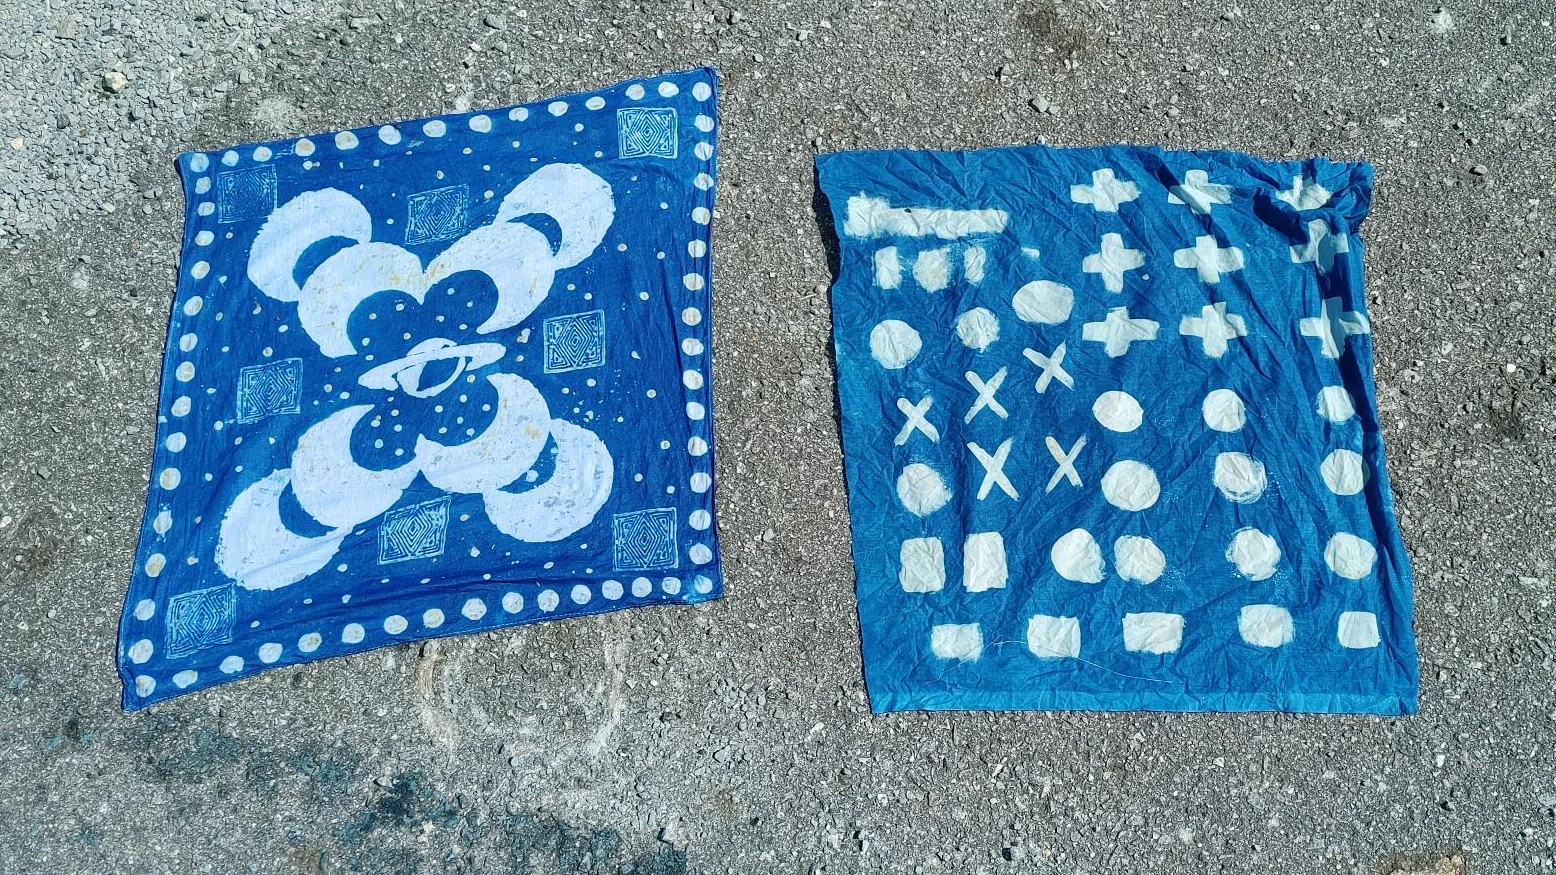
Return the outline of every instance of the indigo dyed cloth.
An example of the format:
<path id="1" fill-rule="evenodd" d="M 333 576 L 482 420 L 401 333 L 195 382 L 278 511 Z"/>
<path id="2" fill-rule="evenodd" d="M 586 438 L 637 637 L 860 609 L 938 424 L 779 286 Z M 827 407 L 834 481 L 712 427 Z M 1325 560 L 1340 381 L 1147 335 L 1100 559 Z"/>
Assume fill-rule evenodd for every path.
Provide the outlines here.
<path id="1" fill-rule="evenodd" d="M 704 68 L 527 105 L 184 155 L 179 160 L 188 208 L 178 287 L 171 318 L 148 503 L 120 632 L 119 664 L 127 709 L 266 669 L 395 643 L 651 604 L 700 602 L 721 595 L 721 573 L 713 523 L 709 252 L 716 128 L 714 73 Z"/>
<path id="2" fill-rule="evenodd" d="M 1371 326 L 1363 293 L 1360 225 L 1370 206 L 1371 167 L 1325 161 L 1273 163 L 1230 152 L 1175 152 L 1129 147 L 1062 149 L 1032 147 L 956 153 L 898 151 L 836 154 L 817 159 L 842 251 L 833 307 L 864 663 L 874 709 L 1105 709 L 1414 712 L 1417 686 L 1410 569 L 1397 529 L 1374 400 Z"/>

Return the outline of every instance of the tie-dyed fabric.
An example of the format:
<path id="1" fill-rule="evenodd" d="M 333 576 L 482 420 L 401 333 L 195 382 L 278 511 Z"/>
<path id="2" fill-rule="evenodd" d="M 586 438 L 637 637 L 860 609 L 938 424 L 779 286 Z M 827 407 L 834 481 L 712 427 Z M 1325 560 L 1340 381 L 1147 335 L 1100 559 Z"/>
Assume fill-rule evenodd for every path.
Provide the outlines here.
<path id="1" fill-rule="evenodd" d="M 1174 152 L 1132 147 L 1065 149 L 1030 147 L 956 153 L 902 151 L 834 154 L 817 160 L 842 251 L 833 307 L 864 661 L 873 708 L 1255 710 L 1409 713 L 1417 706 L 1410 566 L 1396 526 L 1374 397 L 1371 324 L 1363 291 L 1360 227 L 1371 202 L 1371 167 L 1321 160 L 1274 163 L 1230 152 Z"/>
<path id="2" fill-rule="evenodd" d="M 710 354 L 710 234 L 717 122 L 714 74 L 704 68 L 533 104 L 182 155 L 178 162 L 187 202 L 185 235 L 158 408 L 158 432 L 147 507 L 120 632 L 119 665 L 128 710 L 265 669 L 402 642 L 650 604 L 682 604 L 717 598 L 723 588 L 714 527 Z"/>

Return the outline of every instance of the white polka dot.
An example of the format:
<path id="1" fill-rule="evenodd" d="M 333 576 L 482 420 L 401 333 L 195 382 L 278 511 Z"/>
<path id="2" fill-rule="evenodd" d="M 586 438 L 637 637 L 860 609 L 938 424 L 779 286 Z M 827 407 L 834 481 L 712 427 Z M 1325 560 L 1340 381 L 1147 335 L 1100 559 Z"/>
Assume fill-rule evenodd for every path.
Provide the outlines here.
<path id="1" fill-rule="evenodd" d="M 683 353 L 689 356 L 695 356 L 704 353 L 704 347 L 701 341 L 695 338 L 687 338 L 681 343 Z"/>
<path id="2" fill-rule="evenodd" d="M 712 132 L 715 125 L 714 121 L 710 116 L 699 114 L 694 118 L 694 126 L 700 131 L 705 133 Z"/>
<path id="3" fill-rule="evenodd" d="M 711 144 L 704 142 L 699 142 L 694 147 L 694 154 L 699 160 L 706 161 L 711 160 L 713 153 L 713 148 Z"/>
<path id="4" fill-rule="evenodd" d="M 201 177 L 195 181 L 194 193 L 202 195 L 210 191 L 211 186 L 211 179 L 208 177 Z"/>
<path id="5" fill-rule="evenodd" d="M 422 616 L 422 622 L 425 628 L 439 628 L 445 621 L 445 616 L 441 609 L 435 608 L 425 610 Z"/>
<path id="6" fill-rule="evenodd" d="M 473 131 L 480 133 L 486 133 L 491 131 L 492 127 L 491 119 L 487 115 L 479 114 L 469 118 L 467 123 L 469 128 Z"/>
<path id="7" fill-rule="evenodd" d="M 189 161 L 189 166 L 192 171 L 198 173 L 203 172 L 208 169 L 209 165 L 208 155 L 196 153 L 190 156 Z"/>
<path id="8" fill-rule="evenodd" d="M 704 82 L 698 82 L 693 87 L 691 93 L 694 99 L 701 101 L 707 101 L 712 94 L 712 90 L 708 83 Z"/>
<path id="9" fill-rule="evenodd" d="M 652 590 L 652 584 L 650 580 L 645 577 L 639 577 L 632 580 L 631 589 L 633 595 L 640 598 L 648 596 Z"/>
<path id="10" fill-rule="evenodd" d="M 503 609 L 506 613 L 517 613 L 522 609 L 524 602 L 522 595 L 516 592 L 508 592 L 502 597 L 501 602 Z"/>
<path id="11" fill-rule="evenodd" d="M 591 110 L 597 110 L 601 109 L 605 106 L 606 102 L 603 97 L 597 95 L 589 98 L 585 101 L 585 106 Z"/>
<path id="12" fill-rule="evenodd" d="M 1114 544 L 1115 556 L 1115 569 L 1121 578 L 1148 585 L 1158 579 L 1165 569 L 1165 556 L 1157 545 L 1148 537 L 1125 535 L 1116 539 Z"/>
<path id="13" fill-rule="evenodd" d="M 1284 607 L 1267 604 L 1257 604 L 1243 607 L 1239 615 L 1239 632 L 1244 641 L 1253 645 L 1266 648 L 1277 648 L 1289 642 L 1294 638 L 1294 629 L 1291 615 Z"/>
<path id="14" fill-rule="evenodd" d="M 1093 415 L 1102 426 L 1114 432 L 1125 433 L 1135 431 L 1143 422 L 1143 411 L 1138 401 L 1129 393 L 1115 390 L 1102 393 L 1095 401 L 1092 408 Z"/>
<path id="15" fill-rule="evenodd" d="M 686 411 L 688 419 L 695 421 L 700 421 L 705 418 L 706 412 L 704 405 L 698 402 L 693 401 L 686 404 Z"/>
<path id="16" fill-rule="evenodd" d="M 394 635 L 398 635 L 404 632 L 408 626 L 408 622 L 405 617 L 398 615 L 391 615 L 384 620 L 383 627 L 388 634 Z"/>
<path id="17" fill-rule="evenodd" d="M 601 583 L 601 593 L 604 598 L 611 601 L 619 600 L 624 595 L 624 588 L 619 580 L 609 579 Z"/>
<path id="18" fill-rule="evenodd" d="M 666 81 L 658 83 L 657 90 L 660 96 L 668 98 L 673 97 L 679 93 L 679 87 L 673 82 Z"/>
<path id="19" fill-rule="evenodd" d="M 294 145 L 294 151 L 297 156 L 302 157 L 307 157 L 313 154 L 315 150 L 315 146 L 311 140 L 307 138 L 300 138 Z"/>
<path id="20" fill-rule="evenodd" d="M 700 258 L 706 255 L 707 249 L 706 243 L 701 240 L 693 240 L 688 242 L 687 247 L 689 255 L 694 258 Z"/>
<path id="21" fill-rule="evenodd" d="M 164 445 L 168 451 L 175 453 L 182 451 L 185 447 L 187 443 L 187 436 L 180 432 L 169 435 L 165 441 Z"/>
<path id="22" fill-rule="evenodd" d="M 278 661 L 283 649 L 281 644 L 274 642 L 269 642 L 261 645 L 258 649 L 258 656 L 261 661 L 266 664 L 272 664 Z"/>
<path id="23" fill-rule="evenodd" d="M 143 664 L 149 660 L 154 652 L 154 644 L 148 639 L 140 639 L 130 646 L 128 650 L 128 656 L 132 663 L 137 664 Z"/>
<path id="24" fill-rule="evenodd" d="M 229 167 L 236 166 L 240 159 L 240 157 L 236 151 L 229 149 L 222 154 L 221 159 L 222 164 Z"/>
<path id="25" fill-rule="evenodd" d="M 712 176 L 706 173 L 698 173 L 693 180 L 694 186 L 700 190 L 706 191 L 714 187 L 714 180 Z"/>
<path id="26" fill-rule="evenodd" d="M 571 588 L 570 597 L 573 602 L 580 605 L 586 604 L 592 599 L 592 593 L 586 585 L 580 584 L 576 584 Z"/>
<path id="27" fill-rule="evenodd" d="M 185 416 L 190 412 L 192 403 L 188 396 L 181 396 L 175 400 L 170 409 L 173 415 L 179 417 Z"/>
<path id="28" fill-rule="evenodd" d="M 1335 423 L 1345 422 L 1355 416 L 1355 409 L 1352 397 L 1346 389 L 1340 386 L 1325 386 L 1317 395 L 1316 409 L 1319 415 L 1326 420 Z"/>
<path id="29" fill-rule="evenodd" d="M 627 87 L 625 92 L 627 97 L 633 100 L 641 100 L 645 95 L 645 90 L 641 84 L 635 83 Z"/>
<path id="30" fill-rule="evenodd" d="M 175 370 L 175 375 L 176 379 L 182 382 L 187 382 L 193 379 L 195 375 L 195 368 L 192 362 L 184 361 Z"/>
<path id="31" fill-rule="evenodd" d="M 699 457 L 705 455 L 708 451 L 709 447 L 707 441 L 701 437 L 697 436 L 693 436 L 688 441 L 688 452 L 690 456 Z"/>
<path id="32" fill-rule="evenodd" d="M 1225 555 L 1241 575 L 1252 580 L 1266 580 L 1275 574 L 1281 553 L 1278 543 L 1269 535 L 1253 527 L 1246 527 L 1236 531 L 1229 544 Z"/>
<path id="33" fill-rule="evenodd" d="M 1038 280 L 1023 285 L 1012 297 L 1012 306 L 1019 318 L 1026 322 L 1056 325 L 1065 322 L 1070 316 L 1073 305 L 1073 292 L 1069 287 L 1045 280 Z"/>
<path id="34" fill-rule="evenodd" d="M 665 593 L 673 595 L 679 593 L 681 588 L 681 580 L 677 577 L 664 577 L 661 582 L 661 588 Z"/>
<path id="35" fill-rule="evenodd" d="M 342 131 L 335 134 L 334 141 L 338 150 L 351 150 L 356 148 L 360 142 L 352 131 Z"/>
<path id="36" fill-rule="evenodd" d="M 922 341 L 918 332 L 906 322 L 894 319 L 888 319 L 880 322 L 872 329 L 869 340 L 872 357 L 884 368 L 891 370 L 900 369 L 917 357 L 922 347 Z"/>
<path id="37" fill-rule="evenodd" d="M 177 488 L 181 481 L 181 472 L 176 468 L 169 467 L 163 470 L 159 476 L 159 485 L 164 489 L 169 490 L 173 490 Z"/>
<path id="38" fill-rule="evenodd" d="M 692 528 L 700 531 L 706 530 L 711 526 L 712 518 L 710 512 L 704 509 L 699 509 L 691 513 L 688 518 L 688 523 Z"/>
<path id="39" fill-rule="evenodd" d="M 363 626 L 357 623 L 350 623 L 343 627 L 341 634 L 341 642 L 349 644 L 354 644 L 362 642 L 365 636 L 365 630 Z"/>
<path id="40" fill-rule="evenodd" d="M 1126 511 L 1140 511 L 1155 505 L 1160 493 L 1160 485 L 1155 472 L 1146 464 L 1133 460 L 1122 460 L 1111 465 L 1101 480 L 1101 488 L 1104 498 L 1112 505 Z"/>
<path id="41" fill-rule="evenodd" d="M 986 308 L 978 307 L 967 311 L 958 316 L 955 326 L 958 337 L 965 346 L 980 352 L 986 349 L 999 338 L 1000 327 L 997 317 Z"/>
<path id="42" fill-rule="evenodd" d="M 702 315 L 701 311 L 694 307 L 684 308 L 681 314 L 682 321 L 689 326 L 697 326 L 702 320 Z"/>
<path id="43" fill-rule="evenodd" d="M 154 553 L 149 556 L 144 565 L 144 571 L 150 577 L 155 578 L 159 576 L 166 566 L 166 556 L 160 553 Z"/>
<path id="44" fill-rule="evenodd" d="M 1104 573 L 1104 562 L 1100 547 L 1092 535 L 1084 529 L 1076 528 L 1061 536 L 1051 548 L 1050 557 L 1055 569 L 1060 576 L 1072 581 L 1087 583 L 1101 583 Z"/>
<path id="45" fill-rule="evenodd" d="M 401 132 L 393 125 L 386 124 L 379 127 L 376 134 L 382 143 L 392 146 L 401 142 Z"/>
<path id="46" fill-rule="evenodd" d="M 1265 466 L 1258 460 L 1241 452 L 1224 452 L 1217 455 L 1214 465 L 1213 482 L 1223 495 L 1230 500 L 1239 503 L 1249 503 L 1259 500 L 1267 485 Z"/>
<path id="47" fill-rule="evenodd" d="M 191 333 L 186 333 L 179 339 L 179 347 L 181 351 L 186 352 L 192 351 L 198 343 L 198 335 Z"/>
<path id="48" fill-rule="evenodd" d="M 979 623 L 969 624 L 939 624 L 932 627 L 930 646 L 933 655 L 943 659 L 954 659 L 960 661 L 976 661 L 982 656 L 983 640 Z"/>
<path id="49" fill-rule="evenodd" d="M 204 261 L 197 261 L 192 266 L 190 270 L 190 275 L 196 279 L 203 279 L 209 272 L 210 266 L 208 262 Z"/>
<path id="50" fill-rule="evenodd" d="M 195 243 L 200 246 L 206 246 L 211 244 L 214 240 L 214 234 L 208 230 L 202 230 L 195 235 Z"/>
<path id="51" fill-rule="evenodd" d="M 1158 655 L 1177 651 L 1181 645 L 1184 620 L 1181 614 L 1157 612 L 1125 613 L 1122 622 L 1122 637 L 1125 650 L 1129 652 L 1138 652 Z"/>
<path id="52" fill-rule="evenodd" d="M 704 381 L 702 374 L 695 370 L 689 369 L 683 372 L 683 384 L 687 389 L 695 391 L 702 388 Z"/>
<path id="53" fill-rule="evenodd" d="M 711 561 L 713 557 L 712 550 L 708 545 L 702 544 L 695 544 L 688 551 L 688 556 L 693 563 L 698 565 L 705 564 Z"/>
<path id="54" fill-rule="evenodd" d="M 553 116 L 560 117 L 568 111 L 568 104 L 564 101 L 557 100 L 550 103 L 547 107 L 547 111 Z"/>
<path id="55" fill-rule="evenodd" d="M 138 695 L 144 698 L 152 695 L 156 688 L 156 682 L 154 678 L 146 675 L 140 675 L 135 677 L 135 688 Z"/>
<path id="56" fill-rule="evenodd" d="M 245 663 L 242 657 L 235 655 L 229 655 L 222 660 L 219 667 L 224 674 L 234 674 L 243 670 Z"/>
<path id="57" fill-rule="evenodd" d="M 912 513 L 922 517 L 939 510 L 949 501 L 951 495 L 941 475 L 925 463 L 911 463 L 903 469 L 896 482 L 897 495 L 903 506 Z"/>
<path id="58" fill-rule="evenodd" d="M 704 288 L 705 284 L 704 278 L 701 274 L 693 273 L 683 275 L 683 284 L 688 291 L 698 291 Z"/>
<path id="59" fill-rule="evenodd" d="M 477 621 L 483 618 L 487 611 L 486 605 L 481 599 L 475 598 L 470 598 L 466 600 L 461 609 L 461 614 L 467 619 L 473 621 Z"/>
<path id="60" fill-rule="evenodd" d="M 1337 626 L 1337 639 L 1342 646 L 1351 649 L 1364 649 L 1377 647 L 1381 642 L 1376 615 L 1370 612 L 1347 611 L 1340 614 Z"/>
<path id="61" fill-rule="evenodd" d="M 172 528 L 172 517 L 169 510 L 163 509 L 158 513 L 153 522 L 153 529 L 159 534 L 165 534 Z"/>
<path id="62" fill-rule="evenodd" d="M 712 216 L 707 208 L 699 206 L 694 208 L 691 212 L 691 218 L 693 222 L 702 225 L 708 225 Z"/>
<path id="63" fill-rule="evenodd" d="M 706 594 L 712 591 L 714 584 L 712 579 L 708 576 L 699 574 L 693 580 L 693 587 L 696 592 L 700 594 Z"/>
<path id="64" fill-rule="evenodd" d="M 1246 422 L 1246 414 L 1244 402 L 1235 392 L 1229 389 L 1216 389 L 1207 394 L 1202 403 L 1202 417 L 1207 427 L 1220 432 L 1235 432 L 1243 428 Z"/>
<path id="65" fill-rule="evenodd" d="M 1354 580 L 1360 580 L 1371 574 L 1376 560 L 1376 549 L 1371 543 L 1353 534 L 1342 532 L 1331 537 L 1326 546 L 1324 556 L 1327 566 L 1341 577 Z"/>
<path id="66" fill-rule="evenodd" d="M 297 647 L 300 652 L 307 653 L 311 653 L 318 649 L 322 642 L 322 636 L 316 632 L 310 632 L 301 636 L 298 641 Z"/>
<path id="67" fill-rule="evenodd" d="M 149 599 L 143 599 L 138 601 L 134 609 L 133 615 L 135 619 L 143 622 L 151 619 L 154 615 L 156 610 L 156 606 L 155 602 Z"/>
<path id="68" fill-rule="evenodd" d="M 253 152 L 253 157 L 256 162 L 265 162 L 269 160 L 273 154 L 271 149 L 265 146 L 257 146 Z"/>
<path id="69" fill-rule="evenodd" d="M 425 136 L 433 138 L 439 138 L 445 135 L 446 131 L 446 125 L 442 120 L 432 119 L 423 124 L 422 131 Z"/>
<path id="70" fill-rule="evenodd" d="M 1323 481 L 1330 491 L 1343 496 L 1355 495 L 1363 489 L 1367 480 L 1368 471 L 1362 456 L 1352 450 L 1344 449 L 1335 449 L 1321 463 L 1320 470 Z"/>
<path id="71" fill-rule="evenodd" d="M 214 203 L 208 202 L 203 202 L 197 205 L 196 211 L 199 216 L 209 216 L 214 213 L 215 209 Z"/>
<path id="72" fill-rule="evenodd" d="M 539 594 L 536 601 L 539 608 L 545 612 L 552 612 L 558 605 L 560 600 L 558 595 L 554 590 L 546 589 Z"/>
<path id="73" fill-rule="evenodd" d="M 705 472 L 695 472 L 689 479 L 689 484 L 692 491 L 699 494 L 707 492 L 711 487 L 712 481 L 711 475 Z"/>
<path id="74" fill-rule="evenodd" d="M 185 303 L 183 307 L 183 312 L 188 316 L 193 316 L 198 314 L 203 307 L 203 298 L 198 295 L 190 297 Z"/>

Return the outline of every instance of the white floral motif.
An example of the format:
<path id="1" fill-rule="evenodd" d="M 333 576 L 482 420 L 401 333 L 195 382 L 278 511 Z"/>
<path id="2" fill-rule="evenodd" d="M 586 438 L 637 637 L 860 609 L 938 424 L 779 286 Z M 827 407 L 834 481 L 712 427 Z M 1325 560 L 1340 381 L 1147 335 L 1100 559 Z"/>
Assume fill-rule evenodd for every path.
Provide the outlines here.
<path id="1" fill-rule="evenodd" d="M 223 518 L 215 556 L 221 569 L 246 589 L 272 590 L 298 582 L 327 565 L 347 533 L 393 507 L 418 475 L 444 492 L 481 494 L 490 523 L 510 537 L 529 542 L 556 541 L 589 524 L 610 494 L 614 469 L 609 450 L 592 431 L 551 416 L 546 400 L 531 382 L 513 373 L 484 375 L 486 393 L 496 395 L 489 424 L 464 443 L 446 444 L 427 434 L 414 435 L 414 452 L 394 467 L 364 467 L 353 454 L 353 434 L 360 421 L 396 392 L 410 399 L 435 399 L 465 374 L 501 361 L 507 350 L 498 342 L 457 343 L 434 323 L 435 336 L 424 337 L 399 358 L 364 371 L 356 380 L 370 402 L 341 408 L 306 430 L 297 441 L 289 468 L 279 469 L 240 492 Z M 496 306 L 474 332 L 485 335 L 520 324 L 548 295 L 556 272 L 581 262 L 595 251 L 615 216 L 612 192 L 606 181 L 578 164 L 552 164 L 541 168 L 505 195 L 492 223 L 469 231 L 423 266 L 417 255 L 395 244 L 372 240 L 371 214 L 354 197 L 332 188 L 300 194 L 274 211 L 256 236 L 249 258 L 248 279 L 270 298 L 296 303 L 299 323 L 325 356 L 342 359 L 360 352 L 346 331 L 352 312 L 372 295 L 396 290 L 423 304 L 429 290 L 463 271 L 479 272 L 496 288 Z M 329 532 L 314 537 L 297 533 L 282 521 L 282 500 L 289 490 L 300 508 Z M 531 470 L 550 441 L 556 449 L 550 477 L 518 491 L 507 491 Z M 313 245 L 337 238 L 353 241 L 324 259 L 300 281 L 296 275 Z M 520 220 L 532 215 L 549 216 L 561 233 L 555 248 L 542 231 Z"/>

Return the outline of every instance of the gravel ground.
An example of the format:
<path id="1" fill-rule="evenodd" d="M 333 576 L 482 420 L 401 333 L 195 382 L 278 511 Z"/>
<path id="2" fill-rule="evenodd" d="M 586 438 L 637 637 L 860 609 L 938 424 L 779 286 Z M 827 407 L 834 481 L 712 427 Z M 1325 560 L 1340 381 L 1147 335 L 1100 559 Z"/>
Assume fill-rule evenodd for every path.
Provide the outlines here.
<path id="1" fill-rule="evenodd" d="M 699 0 L 499 6 L 493 0 L 197 1 L 0 0 L 0 810 L 0 870 L 9 873 L 487 873 L 1512 872 L 1556 869 L 1556 695 L 1553 677 L 1556 504 L 1548 487 L 1556 422 L 1556 218 L 1552 11 L 1543 3 L 1205 4 L 1164 0 L 1007 4 L 802 0 L 735 7 Z M 1405 535 L 1417 568 L 1423 711 L 1411 719 L 1133 714 L 868 714 L 861 682 L 829 344 L 828 265 L 816 224 L 811 160 L 816 150 L 1124 141 L 1376 161 L 1379 195 L 1366 230 L 1380 393 Z M 181 209 L 171 158 L 182 150 L 506 103 L 705 62 L 724 77 L 715 310 L 722 533 L 729 560 L 729 598 L 693 609 L 638 611 L 396 649 L 280 671 L 126 716 L 118 711 L 113 638 L 142 502 Z"/>

